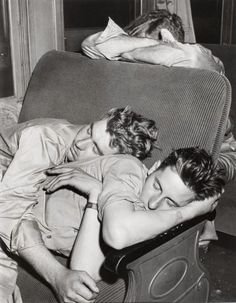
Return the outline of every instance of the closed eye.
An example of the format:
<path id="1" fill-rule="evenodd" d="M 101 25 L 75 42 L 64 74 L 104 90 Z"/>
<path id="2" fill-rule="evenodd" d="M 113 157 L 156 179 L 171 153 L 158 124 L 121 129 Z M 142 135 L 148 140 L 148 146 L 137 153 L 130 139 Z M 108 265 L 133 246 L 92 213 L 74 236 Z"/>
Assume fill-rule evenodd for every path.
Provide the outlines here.
<path id="1" fill-rule="evenodd" d="M 104 155 L 99 148 L 95 142 L 93 142 L 93 146 L 94 144 L 93 149 L 93 150 L 96 154 L 101 156 Z"/>
<path id="2" fill-rule="evenodd" d="M 92 125 L 91 123 L 87 130 L 87 133 L 90 137 L 92 134 Z"/>
<path id="3" fill-rule="evenodd" d="M 176 202 L 173 200 L 169 198 L 167 198 L 167 204 L 171 207 L 180 207 L 180 205 Z"/>
<path id="4" fill-rule="evenodd" d="M 158 179 L 159 178 L 155 178 L 153 185 L 154 189 L 160 191 L 162 191 L 162 188 L 160 183 Z"/>

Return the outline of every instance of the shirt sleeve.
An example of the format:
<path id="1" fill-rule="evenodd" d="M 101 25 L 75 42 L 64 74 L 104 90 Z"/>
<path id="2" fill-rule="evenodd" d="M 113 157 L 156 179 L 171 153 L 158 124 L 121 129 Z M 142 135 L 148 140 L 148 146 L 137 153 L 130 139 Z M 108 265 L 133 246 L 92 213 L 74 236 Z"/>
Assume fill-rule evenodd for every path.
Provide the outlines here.
<path id="1" fill-rule="evenodd" d="M 140 194 L 146 177 L 146 172 L 141 162 L 134 160 L 130 158 L 124 159 L 124 158 L 116 161 L 111 165 L 109 161 L 107 162 L 104 170 L 103 185 L 102 193 L 100 195 L 98 203 L 99 213 L 99 219 L 102 220 L 104 209 L 109 205 L 116 203 L 134 203 L 134 209 L 142 209 L 146 207 L 143 204 L 139 199 Z"/>
<path id="2" fill-rule="evenodd" d="M 120 58 L 116 57 L 113 57 L 109 55 L 109 49 L 106 50 L 106 53 L 98 50 L 97 45 L 101 44 L 112 38 L 116 37 L 120 35 L 127 35 L 122 28 L 121 28 L 109 17 L 108 23 L 107 26 L 104 31 L 94 34 L 86 38 L 82 43 L 82 49 L 84 53 L 84 54 L 93 59 L 98 59 L 105 58 L 111 60 L 117 60 Z"/>
<path id="3" fill-rule="evenodd" d="M 52 130 L 48 128 L 38 127 L 31 127 L 24 130 L 19 140 L 19 146 L 17 151 L 0 184 L 0 211 L 1 215 L 0 222 L 0 234 L 8 246 L 10 246 L 10 239 L 12 231 L 17 224 L 31 209 L 33 205 L 37 203 L 39 190 L 41 183 L 46 179 L 45 170 L 55 165 L 59 164 L 63 161 L 65 148 L 63 140 Z"/>
<path id="4" fill-rule="evenodd" d="M 37 223 L 35 220 L 26 220 L 22 219 L 18 225 L 14 232 L 14 238 L 13 236 L 11 245 L 15 250 L 19 251 L 33 247 L 40 245 L 44 245 L 44 240 L 43 242 L 42 236 Z"/>

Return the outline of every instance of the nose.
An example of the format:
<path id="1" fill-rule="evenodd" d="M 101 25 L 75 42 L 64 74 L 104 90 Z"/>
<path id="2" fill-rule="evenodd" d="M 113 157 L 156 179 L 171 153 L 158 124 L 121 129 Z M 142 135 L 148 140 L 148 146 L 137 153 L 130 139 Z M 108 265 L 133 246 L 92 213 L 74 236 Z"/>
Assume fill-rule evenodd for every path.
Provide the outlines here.
<path id="1" fill-rule="evenodd" d="M 93 143 L 91 139 L 92 138 L 84 138 L 86 139 L 78 140 L 76 143 L 76 147 L 80 150 L 84 150 L 93 145 Z"/>
<path id="2" fill-rule="evenodd" d="M 149 209 L 153 210 L 157 209 L 160 205 L 162 200 L 162 196 L 160 195 L 161 196 L 156 196 L 150 199 L 148 203 L 148 205 Z"/>

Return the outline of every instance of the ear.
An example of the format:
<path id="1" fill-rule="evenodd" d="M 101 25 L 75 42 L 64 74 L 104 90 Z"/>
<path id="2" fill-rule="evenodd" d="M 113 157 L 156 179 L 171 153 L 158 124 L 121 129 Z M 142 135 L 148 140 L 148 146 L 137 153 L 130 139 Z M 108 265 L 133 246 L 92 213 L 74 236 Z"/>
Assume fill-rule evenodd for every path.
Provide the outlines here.
<path id="1" fill-rule="evenodd" d="M 155 170 L 157 170 L 161 163 L 160 159 L 159 161 L 156 161 L 148 171 L 148 175 L 152 174 Z"/>

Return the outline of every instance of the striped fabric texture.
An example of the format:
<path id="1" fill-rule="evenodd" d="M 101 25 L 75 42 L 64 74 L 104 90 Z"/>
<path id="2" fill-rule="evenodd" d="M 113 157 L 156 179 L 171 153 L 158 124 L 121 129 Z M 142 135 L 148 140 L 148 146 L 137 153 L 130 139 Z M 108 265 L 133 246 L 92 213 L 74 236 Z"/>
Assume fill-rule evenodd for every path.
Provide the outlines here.
<path id="1" fill-rule="evenodd" d="M 217 158 L 224 135 L 231 101 L 231 87 L 226 77 L 215 72 L 204 70 L 176 67 L 170 68 L 145 64 L 118 62 L 109 62 L 105 60 L 92 60 L 82 55 L 75 53 L 52 51 L 42 57 L 35 69 L 26 93 L 20 117 L 20 122 L 39 117 L 65 118 L 74 123 L 88 123 L 100 118 L 110 108 L 130 105 L 134 110 L 155 120 L 159 129 L 159 136 L 158 141 L 161 151 L 155 150 L 152 158 L 145 162 L 149 166 L 159 159 L 166 157 L 173 149 L 181 147 L 200 146 L 213 154 Z"/>

